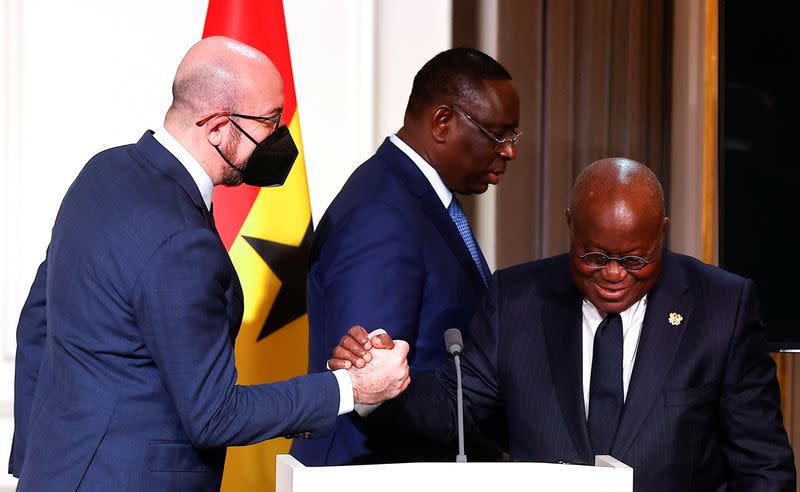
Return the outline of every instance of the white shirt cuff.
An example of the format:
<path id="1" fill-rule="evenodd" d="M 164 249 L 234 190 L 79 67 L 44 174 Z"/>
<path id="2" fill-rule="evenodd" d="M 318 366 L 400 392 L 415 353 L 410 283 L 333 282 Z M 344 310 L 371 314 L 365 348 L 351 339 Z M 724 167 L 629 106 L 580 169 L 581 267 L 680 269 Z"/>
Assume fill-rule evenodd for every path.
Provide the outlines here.
<path id="1" fill-rule="evenodd" d="M 363 418 L 367 417 L 371 413 L 381 405 L 380 403 L 376 404 L 367 404 L 357 403 L 354 405 L 354 409 L 359 416 Z"/>
<path id="2" fill-rule="evenodd" d="M 343 415 L 351 412 L 354 408 L 354 397 L 352 381 L 348 371 L 344 369 L 339 369 L 332 372 L 336 378 L 339 386 L 340 396 L 338 414 L 336 415 Z"/>

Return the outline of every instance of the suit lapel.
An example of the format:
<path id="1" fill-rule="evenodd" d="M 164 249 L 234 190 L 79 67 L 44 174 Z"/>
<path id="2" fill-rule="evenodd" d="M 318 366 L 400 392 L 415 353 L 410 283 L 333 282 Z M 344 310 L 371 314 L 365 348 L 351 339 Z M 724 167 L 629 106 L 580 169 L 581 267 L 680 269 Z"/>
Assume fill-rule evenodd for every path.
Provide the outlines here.
<path id="1" fill-rule="evenodd" d="M 584 460 L 590 460 L 592 455 L 586 422 L 583 397 L 582 356 L 581 325 L 582 321 L 581 296 L 572 283 L 569 277 L 550 297 L 543 300 L 542 319 L 553 386 L 565 421 L 577 451 Z M 568 266 L 565 264 L 562 270 L 568 272 Z"/>
<path id="2" fill-rule="evenodd" d="M 473 260 L 465 243 L 449 214 L 429 182 L 416 165 L 409 157 L 387 139 L 379 148 L 376 154 L 389 164 L 391 168 L 404 182 L 411 193 L 420 199 L 422 209 L 437 230 L 443 237 L 446 243 L 479 292 L 485 291 L 486 286 L 476 264 Z"/>
<path id="3" fill-rule="evenodd" d="M 420 196 L 422 203 L 422 208 L 435 227 L 445 239 L 446 243 L 457 259 L 462 268 L 469 276 L 472 282 L 482 290 L 485 290 L 486 286 L 480 272 L 455 224 L 447 211 L 433 190 L 431 189 L 432 196 Z"/>
<path id="4" fill-rule="evenodd" d="M 612 455 L 619 458 L 623 456 L 636 436 L 656 400 L 662 392 L 665 378 L 672 364 L 684 332 L 689 328 L 692 300 L 688 293 L 688 282 L 684 272 L 674 260 L 670 252 L 665 250 L 663 256 L 664 263 L 659 280 L 648 295 L 647 306 L 628 392 L 618 428 L 611 450 Z M 684 319 L 676 326 L 669 323 L 670 316 L 673 312 L 681 315 Z"/>
<path id="5" fill-rule="evenodd" d="M 179 160 L 162 146 L 153 136 L 153 131 L 147 131 L 141 138 L 136 145 L 136 149 L 155 167 L 175 181 L 187 194 L 196 207 L 201 211 L 209 227 L 216 233 L 216 229 L 211 215 L 209 211 L 206 207 L 196 183 L 194 181 L 189 173 Z"/>
<path id="6" fill-rule="evenodd" d="M 213 217 L 204 202 L 196 183 L 181 162 L 155 139 L 152 131 L 147 131 L 138 142 L 135 147 L 146 159 L 152 165 L 175 181 L 185 192 L 194 205 L 202 214 L 209 228 L 218 236 Z M 244 297 L 240 282 L 237 275 L 233 275 L 230 287 L 231 301 L 228 305 L 230 323 L 229 328 L 233 342 L 238 333 L 242 318 Z M 229 266 L 235 273 L 235 268 L 229 258 Z"/>

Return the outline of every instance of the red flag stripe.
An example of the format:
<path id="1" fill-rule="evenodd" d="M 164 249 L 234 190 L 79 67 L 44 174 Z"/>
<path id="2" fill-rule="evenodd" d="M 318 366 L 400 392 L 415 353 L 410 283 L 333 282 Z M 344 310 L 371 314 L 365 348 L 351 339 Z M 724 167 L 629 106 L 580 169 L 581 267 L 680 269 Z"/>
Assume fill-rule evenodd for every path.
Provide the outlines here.
<path id="1" fill-rule="evenodd" d="M 218 231 L 225 247 L 229 251 L 253 205 L 260 190 L 259 188 L 243 184 L 235 188 L 220 186 L 214 190 L 214 215 Z"/>

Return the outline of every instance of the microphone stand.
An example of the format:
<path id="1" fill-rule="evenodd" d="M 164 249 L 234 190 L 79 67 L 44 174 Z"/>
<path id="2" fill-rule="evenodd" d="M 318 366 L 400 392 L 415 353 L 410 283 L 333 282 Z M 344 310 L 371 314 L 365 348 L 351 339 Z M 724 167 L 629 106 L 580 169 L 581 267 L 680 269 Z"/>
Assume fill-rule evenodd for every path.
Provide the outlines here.
<path id="1" fill-rule="evenodd" d="M 467 462 L 467 458 L 465 453 L 464 436 L 463 409 L 463 399 L 462 378 L 460 362 L 460 354 L 463 349 L 463 339 L 460 331 L 455 328 L 450 328 L 444 332 L 445 343 L 448 353 L 453 355 L 456 369 L 457 389 L 457 421 L 458 431 L 459 453 L 456 458 L 456 462 Z"/>
<path id="2" fill-rule="evenodd" d="M 459 352 L 455 352 L 454 357 L 457 380 L 457 417 L 458 431 L 459 453 L 456 458 L 456 462 L 467 462 L 467 458 L 465 453 L 464 438 L 463 409 L 463 398 L 462 381 Z"/>

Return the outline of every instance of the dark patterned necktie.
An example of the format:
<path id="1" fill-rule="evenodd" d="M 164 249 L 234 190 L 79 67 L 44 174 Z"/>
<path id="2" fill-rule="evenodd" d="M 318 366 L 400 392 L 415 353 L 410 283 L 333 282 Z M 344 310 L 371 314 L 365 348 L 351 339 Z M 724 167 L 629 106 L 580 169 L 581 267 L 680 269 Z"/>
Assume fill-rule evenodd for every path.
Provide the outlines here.
<path id="1" fill-rule="evenodd" d="M 208 217 L 209 223 L 212 229 L 215 234 L 219 235 L 216 227 L 213 212 L 213 202 L 209 210 Z"/>
<path id="2" fill-rule="evenodd" d="M 605 455 L 609 453 L 618 424 L 624 402 L 623 397 L 622 363 L 623 353 L 623 346 L 622 323 L 620 315 L 615 313 L 609 313 L 599 325 L 594 338 L 593 357 L 592 361 L 589 402 L 588 431 L 592 447 L 595 455 Z"/>

